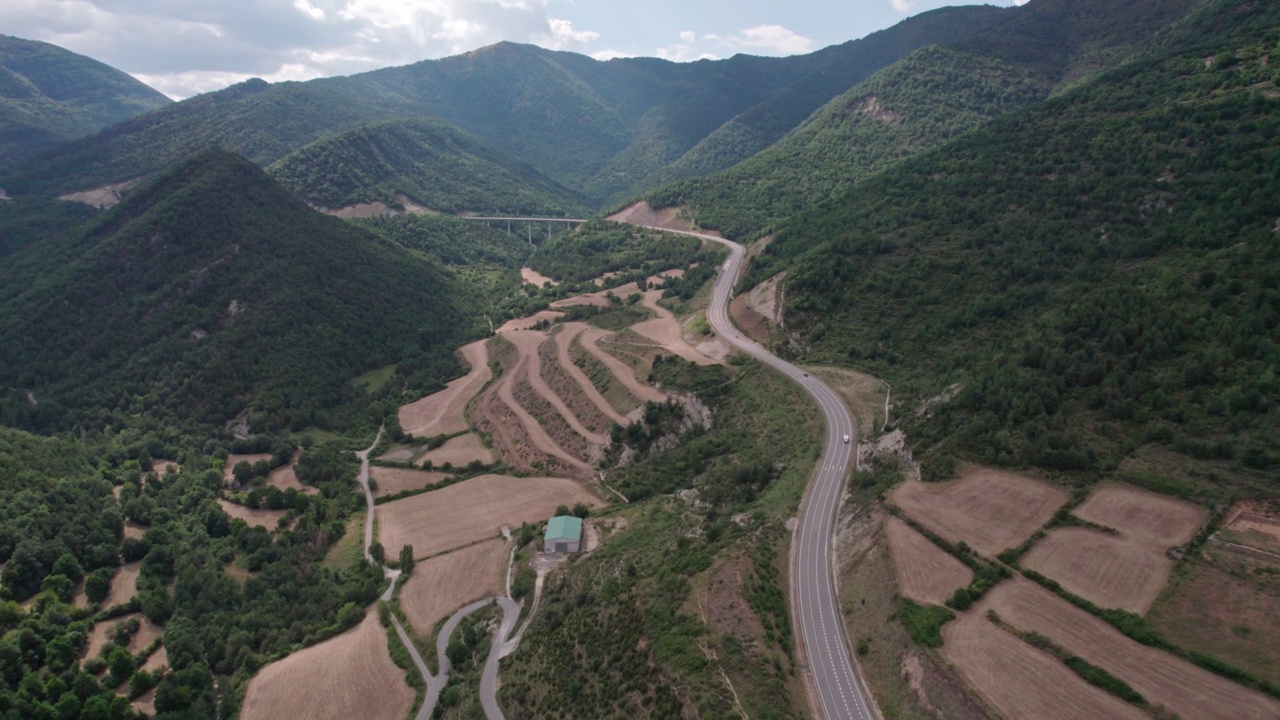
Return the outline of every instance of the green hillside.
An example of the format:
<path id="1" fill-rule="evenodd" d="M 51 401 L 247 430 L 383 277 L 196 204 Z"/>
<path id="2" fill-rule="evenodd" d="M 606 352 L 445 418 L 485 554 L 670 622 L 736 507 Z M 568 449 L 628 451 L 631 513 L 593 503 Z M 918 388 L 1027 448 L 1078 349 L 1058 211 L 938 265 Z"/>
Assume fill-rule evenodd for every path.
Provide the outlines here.
<path id="1" fill-rule="evenodd" d="M 107 126 L 170 104 L 168 98 L 126 74 L 99 62 L 46 43 L 0 35 L 0 167 L 7 166 L 72 139 L 92 133 Z"/>
<path id="2" fill-rule="evenodd" d="M 11 388 L 0 402 L 0 423 L 38 429 L 131 424 L 148 417 L 216 427 L 246 413 L 254 431 L 339 423 L 331 410 L 357 398 L 348 381 L 366 371 L 398 361 L 412 388 L 429 388 L 456 369 L 452 351 L 474 319 L 464 314 L 468 290 L 434 262 L 306 207 L 246 160 L 221 151 L 209 151 L 175 167 L 79 232 L 18 251 L 13 263 L 0 268 L 0 313 L 7 319 L 0 329 L 7 360 L 0 369 L 0 387 Z"/>
<path id="3" fill-rule="evenodd" d="M 682 165 L 682 173 L 722 167 L 745 157 L 782 134 L 823 103 L 880 68 L 925 45 L 962 38 L 991 23 L 1006 11 L 971 7 L 926 14 L 872 36 L 794 58 L 735 57 L 725 60 L 682 64 L 649 58 L 625 58 L 602 62 L 580 55 L 503 42 L 462 55 L 344 77 L 272 85 L 256 80 L 187 100 L 63 147 L 48 158 L 0 174 L 0 185 L 13 194 L 72 192 L 140 177 L 214 145 L 238 153 L 265 167 L 314 142 L 389 118 L 439 118 L 596 201 L 619 199 L 663 180 L 666 167 L 741 114 L 730 141 L 713 140 Z M 743 131 L 753 136 L 750 142 L 740 141 Z"/>
<path id="4" fill-rule="evenodd" d="M 938 146 L 995 118 L 1049 97 L 1057 89 L 1118 61 L 1135 45 L 1151 37 L 1182 15 L 1196 0 L 1154 3 L 1147 0 L 1042 0 L 1001 16 L 998 22 L 954 44 L 920 49 L 832 100 L 777 143 L 719 175 L 678 183 L 648 193 L 652 204 L 662 207 L 684 205 L 702 226 L 718 229 L 733 237 L 750 238 L 822 200 L 839 195 L 869 175 L 913 154 Z"/>
<path id="5" fill-rule="evenodd" d="M 403 209 L 403 197 L 434 212 L 456 213 L 466 211 L 496 214 L 560 215 L 584 212 L 584 200 L 531 168 L 443 123 L 426 119 L 390 121 L 362 127 L 306 146 L 269 166 L 268 173 L 302 198 L 318 206 L 335 209 L 359 203 L 380 202 Z"/>
<path id="6" fill-rule="evenodd" d="M 1157 54 L 1137 58 L 1032 109 L 997 120 L 939 150 L 902 163 L 860 184 L 855 190 L 789 222 L 754 265 L 748 285 L 789 267 L 787 323 L 816 359 L 866 367 L 889 379 L 902 403 L 898 415 L 925 451 L 926 473 L 954 456 L 995 463 L 1088 471 L 1111 468 L 1146 443 L 1247 470 L 1273 471 L 1280 461 L 1276 408 L 1280 398 L 1280 311 L 1280 158 L 1274 148 L 1280 129 L 1280 71 L 1267 57 L 1276 57 L 1280 12 L 1275 6 L 1225 0 L 1209 4 L 1162 35 Z M 915 412 L 916 403 L 939 396 L 928 412 Z M 959 393 L 948 402 L 944 391 L 955 382 Z"/>

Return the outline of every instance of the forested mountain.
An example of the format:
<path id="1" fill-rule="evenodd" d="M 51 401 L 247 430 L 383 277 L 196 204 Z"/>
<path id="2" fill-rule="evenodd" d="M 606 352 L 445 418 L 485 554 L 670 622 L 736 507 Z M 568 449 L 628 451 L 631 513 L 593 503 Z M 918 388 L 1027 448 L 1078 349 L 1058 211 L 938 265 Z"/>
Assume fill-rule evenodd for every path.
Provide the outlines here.
<path id="1" fill-rule="evenodd" d="M 727 166 L 763 147 L 835 95 L 921 46 L 963 38 L 990 24 L 1007 11 L 984 7 L 963 7 L 923 14 L 872 36 L 794 58 L 735 57 L 726 60 L 677 63 L 649 58 L 625 58 L 602 62 L 580 55 L 502 42 L 464 55 L 346 77 L 272 85 L 255 79 L 113 127 L 0 176 L 0 185 L 12 194 L 72 192 L 137 178 L 214 145 L 243 155 L 264 167 L 317 140 L 393 117 L 435 117 L 456 126 L 560 182 L 595 199 L 619 198 L 664 179 L 665 166 L 693 149 L 679 174 Z M 723 127 L 723 133 L 699 148 L 700 141 Z"/>
<path id="2" fill-rule="evenodd" d="M 46 43 L 0 35 L 0 167 L 6 167 L 69 140 L 95 132 L 107 126 L 171 104 L 168 98 L 130 76 L 105 64 Z"/>
<path id="3" fill-rule="evenodd" d="M 701 225 L 744 239 L 762 234 L 777 223 L 821 200 L 841 194 L 869 175 L 900 160 L 948 141 L 992 119 L 1042 100 L 1067 85 L 1122 60 L 1131 49 L 1156 35 L 1184 14 L 1197 0 L 1158 2 L 1151 0 L 1039 0 L 1004 16 L 989 27 L 956 43 L 920 49 L 832 100 L 783 139 L 749 159 L 720 174 L 679 183 L 650 192 L 649 198 L 655 206 L 685 205 Z"/>
<path id="4" fill-rule="evenodd" d="M 586 200 L 531 168 L 441 122 L 427 119 L 396 120 L 365 126 L 311 144 L 272 164 L 267 171 L 283 185 L 316 206 L 335 209 L 359 203 L 381 202 L 390 206 L 402 206 L 405 199 L 434 212 L 456 213 L 465 211 L 559 216 L 584 213 Z"/>
<path id="5" fill-rule="evenodd" d="M 356 396 L 349 380 L 366 371 L 398 361 L 409 383 L 427 388 L 457 369 L 451 353 L 475 319 L 464 312 L 470 290 L 435 263 L 338 220 L 313 211 L 244 159 L 221 151 L 208 151 L 170 170 L 79 231 L 18 250 L 0 270 L 0 344 L 7 348 L 0 372 L 0 423 L 38 429 L 129 424 L 141 417 L 165 418 L 189 425 L 220 426 L 243 414 L 255 430 L 327 425 L 327 412 Z"/>
<path id="6" fill-rule="evenodd" d="M 1146 442 L 1194 457 L 1224 461 L 1249 469 L 1273 471 L 1277 465 L 1280 346 L 1280 160 L 1274 142 L 1280 135 L 1280 71 L 1275 62 L 1280 11 L 1274 4 L 1212 0 L 1162 34 L 1155 49 L 1032 108 L 994 121 L 963 138 L 865 180 L 853 190 L 789 221 L 755 264 L 748 285 L 789 267 L 787 320 L 801 347 L 811 343 L 813 358 L 851 362 L 880 373 L 917 401 L 940 396 L 928 411 L 904 416 L 930 468 L 955 455 L 988 462 L 1080 470 L 1109 469 Z"/>

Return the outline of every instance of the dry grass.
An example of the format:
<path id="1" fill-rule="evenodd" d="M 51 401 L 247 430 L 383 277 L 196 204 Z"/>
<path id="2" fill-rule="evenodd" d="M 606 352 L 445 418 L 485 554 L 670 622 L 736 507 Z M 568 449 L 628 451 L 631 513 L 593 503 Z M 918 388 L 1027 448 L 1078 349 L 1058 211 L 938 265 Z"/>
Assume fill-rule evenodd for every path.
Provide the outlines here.
<path id="1" fill-rule="evenodd" d="M 249 684 L 240 714 L 241 720 L 277 720 L 281 718 L 307 718 L 311 720 L 346 720 L 350 718 L 369 720 L 404 720 L 415 701 L 415 692 L 405 684 L 405 672 L 392 662 L 387 646 L 387 635 L 374 612 L 369 612 L 359 626 L 343 634 L 266 666 Z"/>
<path id="2" fill-rule="evenodd" d="M 124 565 L 118 570 L 112 579 L 109 591 L 101 606 L 107 608 L 128 603 L 137 595 L 137 582 L 142 561 L 136 561 Z"/>
<path id="3" fill-rule="evenodd" d="M 1020 630 L 1041 633 L 1071 653 L 1125 681 L 1154 705 L 1162 705 L 1183 718 L 1202 720 L 1260 720 L 1280 717 L 1280 702 L 1236 684 L 1164 652 L 1131 640 L 1100 619 L 1074 606 L 1028 580 L 1020 578 L 1001 584 L 990 592 L 973 614 L 985 613 L 988 608 L 995 610 L 1004 621 Z M 1006 678 L 1010 685 L 1022 685 L 1013 678 Z"/>
<path id="4" fill-rule="evenodd" d="M 652 386 L 639 381 L 634 370 L 624 362 L 599 346 L 600 340 L 615 334 L 599 328 L 589 327 L 581 333 L 580 344 L 586 352 L 606 367 L 633 396 L 642 401 L 665 402 L 668 398 L 665 394 Z"/>
<path id="5" fill-rule="evenodd" d="M 275 530 L 278 526 L 280 518 L 286 514 L 286 510 L 252 509 L 220 498 L 217 503 L 229 517 L 245 521 L 248 525 L 262 527 L 269 530 Z"/>
<path id="6" fill-rule="evenodd" d="M 1065 491 L 1045 482 L 1007 472 L 978 467 L 968 469 L 959 479 L 944 483 L 906 482 L 893 491 L 892 499 L 903 511 L 948 541 L 963 542 L 984 555 L 993 556 L 1005 549 L 1019 545 L 1047 522 L 1069 496 Z"/>
<path id="7" fill-rule="evenodd" d="M 573 341 L 587 326 L 582 323 L 570 323 L 553 335 L 556 351 L 556 362 L 560 369 L 575 382 L 585 397 L 589 399 L 608 420 L 623 425 L 629 421 L 614 408 L 587 376 L 573 361 L 571 355 L 571 348 Z"/>
<path id="8" fill-rule="evenodd" d="M 325 567 L 336 570 L 342 570 L 357 564 L 363 557 L 363 532 L 365 516 L 365 512 L 362 508 L 348 519 L 343 536 L 329 548 L 323 563 Z"/>
<path id="9" fill-rule="evenodd" d="M 986 701 L 1006 718 L 1069 720 L 1150 720 L 1148 715 L 1105 691 L 1086 682 L 1054 657 L 1036 649 L 990 622 L 983 614 L 975 610 L 965 613 L 943 627 L 944 644 L 941 650 L 942 655 Z"/>
<path id="10" fill-rule="evenodd" d="M 481 340 L 462 347 L 460 351 L 470 370 L 466 375 L 449 383 L 445 389 L 409 404 L 402 406 L 398 412 L 398 418 L 404 432 L 419 437 L 431 437 L 441 434 L 449 435 L 469 429 L 465 414 L 466 403 L 492 378 L 485 341 Z"/>
<path id="11" fill-rule="evenodd" d="M 1172 560 L 1122 536 L 1113 536 L 1086 528 L 1067 527 L 1052 530 L 1020 560 L 1023 565 L 1058 581 L 1068 590 L 1104 608 L 1119 608 L 1142 615 L 1148 611 L 1166 584 L 1173 565 Z"/>
<path id="12" fill-rule="evenodd" d="M 1124 536 L 1161 552 L 1190 541 L 1205 521 L 1205 510 L 1187 502 L 1122 485 L 1106 485 L 1098 488 L 1074 511 L 1075 515 L 1088 521 L 1116 529 Z"/>
<path id="13" fill-rule="evenodd" d="M 468 433 L 450 439 L 434 450 L 428 451 L 416 459 L 415 463 L 421 466 L 427 461 L 431 461 L 434 467 L 440 467 L 449 462 L 454 467 L 463 467 L 472 462 L 477 460 L 486 465 L 493 463 L 494 459 L 492 450 L 486 447 L 478 434 Z"/>
<path id="14" fill-rule="evenodd" d="M 377 497 L 387 496 L 410 490 L 414 490 L 443 481 L 451 476 L 447 473 L 374 466 L 370 466 L 370 473 L 377 486 L 373 493 Z"/>
<path id="15" fill-rule="evenodd" d="M 652 341 L 667 352 L 699 365 L 709 365 L 718 364 L 715 360 L 701 353 L 684 339 L 682 327 L 679 322 L 671 318 L 659 317 L 631 325 L 631 330 Z"/>
<path id="16" fill-rule="evenodd" d="M 631 295 L 641 293 L 637 283 L 633 282 L 613 288 L 567 298 L 550 303 L 550 307 L 555 308 L 585 305 L 600 307 L 608 307 L 613 303 L 608 296 L 612 295 L 624 301 Z"/>
<path id="17" fill-rule="evenodd" d="M 899 592 L 904 597 L 927 604 L 942 605 L 958 587 L 966 586 L 972 581 L 973 573 L 969 568 L 941 549 L 899 519 L 890 517 L 886 524 L 886 534 L 889 548 L 892 555 Z"/>
<path id="18" fill-rule="evenodd" d="M 1176 571 L 1173 581 L 1149 613 L 1149 621 L 1171 641 L 1184 648 L 1213 655 L 1280 686 L 1280 614 L 1280 567 L 1210 547 L 1203 558 L 1182 566 Z"/>
<path id="19" fill-rule="evenodd" d="M 302 452 L 299 448 L 294 454 L 289 463 L 271 472 L 267 477 L 265 482 L 267 486 L 274 486 L 282 491 L 291 489 L 304 494 L 315 494 L 319 492 L 317 488 L 302 484 L 297 477 L 295 470 L 296 463 Z"/>
<path id="20" fill-rule="evenodd" d="M 527 521 L 540 521 L 549 518 L 557 506 L 583 502 L 595 509 L 605 504 L 576 481 L 560 478 L 519 478 L 496 475 L 483 475 L 444 488 L 377 506 L 378 538 L 390 555 L 397 553 L 402 546 L 408 544 L 414 547 L 415 557 L 423 558 L 499 535 L 500 525 L 516 526 Z"/>
<path id="21" fill-rule="evenodd" d="M 505 592 L 505 577 L 508 559 L 508 544 L 501 539 L 495 538 L 428 559 L 415 566 L 412 575 L 400 592 L 399 602 L 415 630 L 425 636 L 431 633 L 438 621 L 469 602 Z"/>

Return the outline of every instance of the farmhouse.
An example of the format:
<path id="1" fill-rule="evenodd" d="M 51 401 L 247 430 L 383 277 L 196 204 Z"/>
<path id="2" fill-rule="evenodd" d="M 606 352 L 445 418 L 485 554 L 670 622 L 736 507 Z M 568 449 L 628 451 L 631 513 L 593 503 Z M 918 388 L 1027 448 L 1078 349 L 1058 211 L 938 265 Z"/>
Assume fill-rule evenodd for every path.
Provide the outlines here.
<path id="1" fill-rule="evenodd" d="M 557 516 L 549 520 L 544 537 L 544 552 L 569 553 L 578 552 L 582 530 L 582 521 L 579 517 L 567 516 Z"/>

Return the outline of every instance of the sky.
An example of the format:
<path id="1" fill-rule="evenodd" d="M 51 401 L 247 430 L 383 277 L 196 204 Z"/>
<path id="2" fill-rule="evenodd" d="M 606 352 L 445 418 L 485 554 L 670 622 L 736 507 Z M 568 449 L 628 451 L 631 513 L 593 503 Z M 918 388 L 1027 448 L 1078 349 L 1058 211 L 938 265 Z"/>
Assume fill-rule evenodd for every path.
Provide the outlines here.
<path id="1" fill-rule="evenodd" d="M 524 0 L 3 0 L 0 4 L 0 33 L 49 42 L 120 68 L 176 100 L 221 88 L 255 76 L 272 82 L 342 75 L 459 54 L 504 40 L 581 53 L 603 60 L 631 56 L 658 57 L 680 62 L 728 57 L 738 53 L 779 56 L 807 53 L 884 29 L 911 15 L 947 5 L 968 4 L 959 0 Z M 995 5 L 1023 4 L 1027 0 L 990 0 Z"/>

